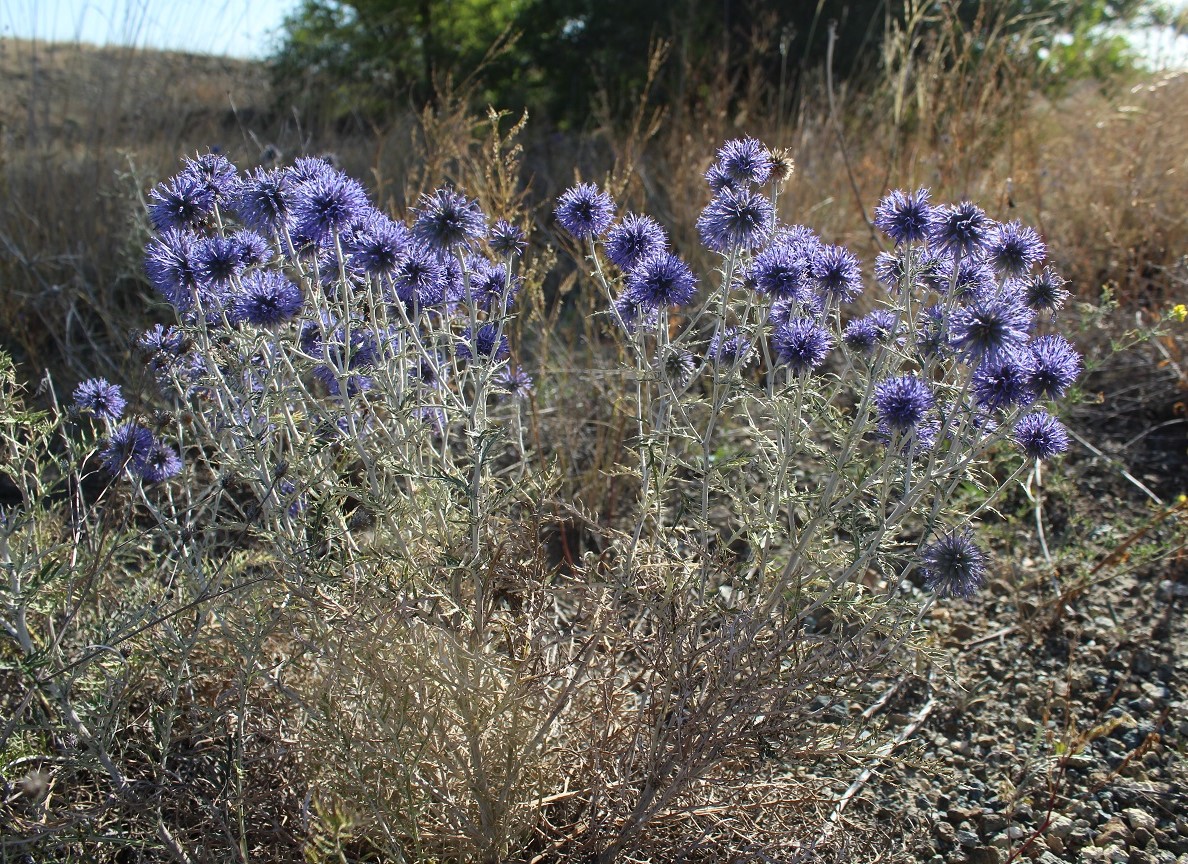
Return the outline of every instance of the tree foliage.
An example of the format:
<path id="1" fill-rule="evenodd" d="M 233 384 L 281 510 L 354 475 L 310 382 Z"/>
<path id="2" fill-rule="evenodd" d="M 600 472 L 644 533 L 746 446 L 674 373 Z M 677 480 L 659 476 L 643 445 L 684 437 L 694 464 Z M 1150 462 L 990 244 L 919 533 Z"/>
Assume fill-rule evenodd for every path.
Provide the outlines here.
<path id="1" fill-rule="evenodd" d="M 285 23 L 282 44 L 274 60 L 276 79 L 285 97 L 317 102 L 334 113 L 385 114 L 393 105 L 426 103 L 440 85 L 479 74 L 482 98 L 508 108 L 528 107 L 556 122 L 582 122 L 598 92 L 609 95 L 611 107 L 630 105 L 646 78 L 649 48 L 662 39 L 671 47 L 670 60 L 652 91 L 659 101 L 693 97 L 710 79 L 735 80 L 745 72 L 794 83 L 796 76 L 825 62 L 831 29 L 835 33 L 834 73 L 844 79 L 876 73 L 888 23 L 920 9 L 948 7 L 967 27 L 979 27 L 992 17 L 1000 31 L 1028 33 L 1020 43 L 1049 74 L 1066 77 L 1102 76 L 1131 62 L 1122 41 L 1105 27 L 1132 20 L 1151 4 L 1145 0 L 819 0 L 564 0 L 306 0 Z"/>

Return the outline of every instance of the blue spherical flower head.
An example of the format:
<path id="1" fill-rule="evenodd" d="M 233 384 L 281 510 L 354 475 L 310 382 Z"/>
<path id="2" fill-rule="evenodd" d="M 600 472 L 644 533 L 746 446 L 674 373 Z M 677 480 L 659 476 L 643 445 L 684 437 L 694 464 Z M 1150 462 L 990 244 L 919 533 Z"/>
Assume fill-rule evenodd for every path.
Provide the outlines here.
<path id="1" fill-rule="evenodd" d="M 486 220 L 476 200 L 469 201 L 462 195 L 450 189 L 439 189 L 420 198 L 412 230 L 413 236 L 434 249 L 441 251 L 467 245 L 473 240 L 479 240 L 486 236 Z"/>
<path id="2" fill-rule="evenodd" d="M 961 259 L 954 270 L 954 259 L 946 259 L 941 262 L 936 272 L 938 292 L 948 294 L 966 302 L 991 297 L 999 293 L 997 279 L 993 268 L 983 260 L 966 257 Z"/>
<path id="3" fill-rule="evenodd" d="M 987 559 L 968 531 L 954 531 L 943 536 L 925 549 L 922 556 L 922 568 L 925 578 L 925 586 L 940 597 L 951 596 L 965 598 L 971 597 L 981 585 L 987 572 Z"/>
<path id="4" fill-rule="evenodd" d="M 527 401 L 530 397 L 533 390 L 533 382 L 531 377 L 519 364 L 513 367 L 509 365 L 500 370 L 495 377 L 496 383 L 505 390 L 509 398 L 518 401 Z"/>
<path id="5" fill-rule="evenodd" d="M 843 247 L 830 245 L 821 248 L 810 260 L 810 274 L 816 281 L 818 289 L 827 300 L 832 301 L 850 302 L 862 292 L 861 274 L 858 258 Z"/>
<path id="6" fill-rule="evenodd" d="M 1062 397 L 1080 374 L 1082 367 L 1081 356 L 1067 339 L 1057 334 L 1053 334 L 1040 337 L 1030 344 L 1031 353 L 1035 363 L 1035 368 L 1030 382 L 1038 397 L 1056 399 Z"/>
<path id="7" fill-rule="evenodd" d="M 951 338 L 953 346 L 970 362 L 992 362 L 1026 349 L 1030 329 L 1034 321 L 1034 313 L 1012 297 L 1005 295 L 986 295 L 974 299 L 970 304 L 955 311 L 951 323 Z"/>
<path id="8" fill-rule="evenodd" d="M 469 262 L 471 294 L 480 309 L 489 310 L 495 309 L 499 314 L 503 314 L 511 304 L 521 285 L 519 277 L 510 274 L 505 264 L 496 264 L 476 255 Z M 502 309 L 498 308 L 506 293 L 506 306 Z"/>
<path id="9" fill-rule="evenodd" d="M 498 361 L 506 358 L 509 354 L 509 342 L 506 334 L 500 334 L 496 323 L 488 323 L 480 326 L 474 335 L 468 327 L 462 334 L 455 348 L 457 356 L 463 359 L 488 358 Z"/>
<path id="10" fill-rule="evenodd" d="M 215 196 L 202 180 L 188 173 L 182 173 L 150 190 L 149 216 L 155 230 L 159 232 L 197 228 L 213 211 L 215 206 Z"/>
<path id="11" fill-rule="evenodd" d="M 733 327 L 725 327 L 711 337 L 706 354 L 708 360 L 718 366 L 735 367 L 742 367 L 748 364 L 753 357 L 754 349 L 746 334 Z"/>
<path id="12" fill-rule="evenodd" d="M 712 178 L 708 171 L 706 177 L 712 184 L 720 177 L 728 178 L 730 185 L 737 186 L 748 184 L 764 184 L 772 174 L 773 158 L 767 148 L 758 139 L 748 138 L 728 140 L 717 152 L 717 161 L 714 166 L 717 170 Z"/>
<path id="13" fill-rule="evenodd" d="M 929 202 L 930 194 L 928 189 L 922 188 L 911 194 L 901 190 L 893 190 L 876 207 L 873 220 L 875 226 L 885 233 L 898 245 L 923 241 L 927 239 L 934 217 L 934 211 Z"/>
<path id="14" fill-rule="evenodd" d="M 488 243 L 492 253 L 503 258 L 521 255 L 527 248 L 523 231 L 518 227 L 503 219 L 499 219 L 493 226 L 488 236 Z"/>
<path id="15" fill-rule="evenodd" d="M 241 183 L 236 197 L 233 202 L 233 207 L 240 220 L 251 229 L 266 234 L 281 234 L 285 228 L 291 226 L 293 215 L 293 197 L 297 181 L 291 172 L 279 169 L 268 169 L 258 168 L 249 173 L 245 181 Z"/>
<path id="16" fill-rule="evenodd" d="M 90 414 L 108 422 L 114 422 L 122 416 L 126 407 L 126 401 L 123 397 L 120 387 L 100 377 L 86 380 L 80 383 L 74 393 L 74 405 L 81 412 Z"/>
<path id="17" fill-rule="evenodd" d="M 772 336 L 772 346 L 779 360 L 790 367 L 794 372 L 803 373 L 816 369 L 822 364 L 833 346 L 833 338 L 827 331 L 808 318 L 792 319 L 785 326 L 777 327 Z"/>
<path id="18" fill-rule="evenodd" d="M 579 240 L 600 237 L 606 233 L 614 218 L 614 204 L 609 194 L 600 191 L 595 184 L 585 183 L 571 188 L 560 196 L 555 211 L 556 218 L 563 229 Z"/>
<path id="19" fill-rule="evenodd" d="M 674 306 L 678 307 L 687 305 L 693 299 L 696 288 L 696 278 L 688 266 L 676 256 L 663 251 L 644 260 L 628 273 L 626 293 L 636 305 L 652 311 Z"/>
<path id="20" fill-rule="evenodd" d="M 1035 231 L 1017 221 L 998 225 L 985 250 L 986 258 L 999 274 L 1012 278 L 1023 278 L 1034 265 L 1042 261 L 1046 253 L 1046 246 Z"/>
<path id="21" fill-rule="evenodd" d="M 239 254 L 241 264 L 243 268 L 259 267 L 268 263 L 273 258 L 273 250 L 266 239 L 254 231 L 243 229 L 232 233 L 231 240 L 235 244 Z"/>
<path id="22" fill-rule="evenodd" d="M 1020 418 L 1014 429 L 1014 439 L 1027 458 L 1043 461 L 1050 459 L 1066 451 L 1069 445 L 1069 436 L 1064 426 L 1054 417 L 1044 411 L 1037 411 Z"/>
<path id="23" fill-rule="evenodd" d="M 315 177 L 298 188 L 295 193 L 294 216 L 297 234 L 311 242 L 321 245 L 329 244 L 334 235 L 344 231 L 372 209 L 367 194 L 362 185 L 342 172 L 330 170 Z"/>
<path id="24" fill-rule="evenodd" d="M 421 308 L 435 306 L 444 300 L 446 288 L 446 270 L 443 261 L 428 247 L 417 244 L 406 250 L 398 261 L 391 278 L 396 296 L 413 315 Z"/>
<path id="25" fill-rule="evenodd" d="M 241 181 L 236 167 L 224 156 L 214 153 L 207 153 L 192 159 L 186 158 L 186 166 L 181 173 L 193 177 L 203 184 L 215 197 L 218 201 L 233 201 L 237 195 Z"/>
<path id="26" fill-rule="evenodd" d="M 153 444 L 146 457 L 140 473 L 145 483 L 158 483 L 175 476 L 181 472 L 183 466 L 183 462 L 173 447 L 159 440 L 154 440 Z"/>
<path id="27" fill-rule="evenodd" d="M 935 404 L 934 396 L 926 384 L 915 375 L 904 375 L 883 381 L 876 386 L 874 398 L 877 416 L 881 428 L 887 433 L 909 433 L 925 424 Z"/>
<path id="28" fill-rule="evenodd" d="M 704 176 L 711 191 L 714 195 L 721 193 L 724 189 L 733 188 L 740 185 L 720 164 L 715 162 L 706 172 Z"/>
<path id="29" fill-rule="evenodd" d="M 1031 382 L 1035 371 L 1035 364 L 1029 352 L 1025 351 L 1005 355 L 996 360 L 982 363 L 974 373 L 972 380 L 973 395 L 977 405 L 989 411 L 1004 411 L 1014 406 L 1026 406 L 1035 401 L 1036 395 Z"/>
<path id="30" fill-rule="evenodd" d="M 627 214 L 622 221 L 611 228 L 606 239 L 604 249 L 608 258 L 625 272 L 630 270 L 645 259 L 664 251 L 667 245 L 667 235 L 663 228 L 653 219 L 645 215 Z"/>
<path id="31" fill-rule="evenodd" d="M 124 476 L 139 476 L 143 471 L 154 445 L 154 439 L 150 430 L 135 422 L 129 421 L 114 429 L 106 443 L 99 451 L 99 456 L 107 472 L 114 477 Z"/>
<path id="32" fill-rule="evenodd" d="M 1069 296 L 1069 291 L 1064 287 L 1066 282 L 1052 267 L 1046 267 L 1038 273 L 1032 276 L 1023 283 L 1023 302 L 1029 307 L 1038 312 L 1054 312 L 1063 306 Z"/>
<path id="33" fill-rule="evenodd" d="M 319 156 L 304 156 L 296 158 L 290 167 L 284 170 L 292 179 L 295 184 L 299 185 L 308 183 L 316 179 L 331 177 L 338 173 L 336 168 L 326 159 Z"/>
<path id="34" fill-rule="evenodd" d="M 774 210 L 768 197 L 740 188 L 727 188 L 714 198 L 703 211 L 696 223 L 703 245 L 710 250 L 725 254 L 735 250 L 748 250 L 760 247 L 773 232 Z"/>
<path id="35" fill-rule="evenodd" d="M 181 333 L 175 326 L 165 327 L 158 323 L 144 332 L 138 340 L 139 347 L 149 355 L 163 353 L 172 356 L 177 356 L 182 352 L 183 338 Z"/>
<path id="36" fill-rule="evenodd" d="M 202 285 L 215 296 L 220 295 L 230 288 L 233 280 L 243 272 L 244 266 L 240 245 L 232 239 L 215 236 L 200 239 L 196 252 L 196 260 L 198 276 Z"/>
<path id="37" fill-rule="evenodd" d="M 873 350 L 877 345 L 890 343 L 894 334 L 896 337 L 901 329 L 895 313 L 888 309 L 879 309 L 861 318 L 850 321 L 843 330 L 842 338 L 846 345 L 854 349 L 866 352 Z"/>
<path id="38" fill-rule="evenodd" d="M 932 246 L 950 254 L 966 256 L 981 250 L 990 241 L 994 224 L 981 208 L 970 202 L 964 202 L 958 205 L 941 208 L 936 211 L 929 233 L 929 241 Z"/>
<path id="39" fill-rule="evenodd" d="M 755 257 L 748 274 L 757 292 L 771 297 L 775 300 L 792 300 L 802 302 L 807 300 L 812 292 L 809 277 L 809 263 L 796 247 L 789 244 L 773 243 Z"/>
<path id="40" fill-rule="evenodd" d="M 358 272 L 376 278 L 391 275 L 396 269 L 402 256 L 411 245 L 411 235 L 406 225 L 394 221 L 382 214 L 376 213 L 361 224 L 353 234 L 347 247 L 351 267 Z"/>
<path id="41" fill-rule="evenodd" d="M 299 288 L 281 273 L 269 270 L 252 272 L 242 280 L 242 289 L 234 299 L 231 306 L 231 319 L 237 322 L 246 322 L 259 327 L 274 327 L 297 317 L 303 306 L 303 299 Z"/>
<path id="42" fill-rule="evenodd" d="M 193 307 L 195 296 L 203 282 L 199 272 L 198 250 L 200 238 L 190 232 L 170 229 L 148 243 L 145 255 L 145 270 L 150 282 L 160 295 L 180 312 L 187 312 Z"/>

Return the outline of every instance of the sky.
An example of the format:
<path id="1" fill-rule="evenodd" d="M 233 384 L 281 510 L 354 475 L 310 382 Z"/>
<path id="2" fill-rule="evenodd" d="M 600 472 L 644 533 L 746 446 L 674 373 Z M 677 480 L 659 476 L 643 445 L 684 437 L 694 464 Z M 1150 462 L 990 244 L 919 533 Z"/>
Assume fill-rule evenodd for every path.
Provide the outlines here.
<path id="1" fill-rule="evenodd" d="M 287 14 L 299 6 L 299 0 L 0 0 L 0 37 L 34 38 L 45 41 L 80 41 L 99 45 L 114 44 L 188 51 L 257 59 L 270 53 L 271 38 Z"/>
<path id="2" fill-rule="evenodd" d="M 115 44 L 179 50 L 257 59 L 269 55 L 273 38 L 286 14 L 298 7 L 300 0 L 0 0 L 0 37 L 11 36 L 49 41 L 80 41 L 100 45 Z M 1188 66 L 1188 36 L 1171 37 L 1167 34 L 1147 33 L 1136 39 L 1140 50 L 1148 54 L 1151 65 L 1159 68 Z M 1173 7 L 1188 8 L 1188 0 L 1169 0 Z"/>

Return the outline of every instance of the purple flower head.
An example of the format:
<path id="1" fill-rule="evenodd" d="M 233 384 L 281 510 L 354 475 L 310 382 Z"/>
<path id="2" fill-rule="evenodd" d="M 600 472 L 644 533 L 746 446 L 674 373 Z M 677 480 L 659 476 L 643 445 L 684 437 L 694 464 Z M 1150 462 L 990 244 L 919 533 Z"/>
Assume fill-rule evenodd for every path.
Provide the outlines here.
<path id="1" fill-rule="evenodd" d="M 518 365 L 513 367 L 509 365 L 500 370 L 495 377 L 496 384 L 505 390 L 510 398 L 519 401 L 528 401 L 534 388 L 532 378 Z"/>
<path id="2" fill-rule="evenodd" d="M 1052 267 L 1045 267 L 1038 273 L 1025 280 L 1023 284 L 1023 302 L 1029 307 L 1038 312 L 1054 312 L 1062 307 L 1069 296 L 1069 291 L 1064 287 L 1066 282 Z"/>
<path id="3" fill-rule="evenodd" d="M 297 317 L 301 311 L 304 302 L 299 288 L 281 273 L 269 270 L 251 272 L 242 281 L 242 289 L 232 301 L 230 318 L 235 322 L 244 322 L 261 327 L 273 327 Z"/>
<path id="4" fill-rule="evenodd" d="M 842 339 L 850 348 L 866 352 L 872 351 L 877 345 L 889 343 L 894 332 L 896 336 L 902 328 L 898 325 L 896 314 L 888 309 L 879 309 L 861 318 L 850 321 L 843 330 Z"/>
<path id="5" fill-rule="evenodd" d="M 338 173 L 336 168 L 326 159 L 316 156 L 305 156 L 296 158 L 286 172 L 297 185 L 306 184 L 317 179 L 331 177 Z"/>
<path id="6" fill-rule="evenodd" d="M 149 216 L 155 230 L 161 232 L 196 228 L 215 208 L 215 195 L 199 178 L 184 172 L 150 190 Z"/>
<path id="7" fill-rule="evenodd" d="M 1057 334 L 1038 337 L 1029 346 L 1036 366 L 1031 379 L 1031 384 L 1038 397 L 1056 399 L 1062 397 L 1080 374 L 1082 366 L 1081 356 L 1067 339 Z"/>
<path id="8" fill-rule="evenodd" d="M 991 362 L 1026 349 L 1030 328 L 1034 320 L 1034 313 L 1013 298 L 1005 295 L 986 295 L 976 298 L 968 305 L 957 309 L 953 314 L 951 324 L 951 343 L 970 362 Z"/>
<path id="9" fill-rule="evenodd" d="M 732 178 L 720 164 L 715 162 L 706 172 L 704 176 L 712 193 L 716 195 L 728 188 L 733 188 L 739 184 Z"/>
<path id="10" fill-rule="evenodd" d="M 787 246 L 798 256 L 808 259 L 812 257 L 823 245 L 820 239 L 813 230 L 803 225 L 780 227 L 772 237 L 771 246 Z"/>
<path id="11" fill-rule="evenodd" d="M 953 259 L 944 259 L 937 269 L 936 275 L 939 292 L 953 296 L 964 302 L 968 302 L 981 298 L 989 297 L 999 293 L 997 279 L 993 268 L 982 260 L 966 257 L 958 262 L 954 276 Z"/>
<path id="12" fill-rule="evenodd" d="M 833 346 L 833 338 L 827 331 L 808 318 L 792 319 L 783 326 L 776 328 L 772 336 L 772 345 L 780 361 L 786 364 L 795 372 L 802 373 L 818 368 L 823 362 Z"/>
<path id="13" fill-rule="evenodd" d="M 509 353 L 509 342 L 506 334 L 499 334 L 499 326 L 494 323 L 486 323 L 479 327 L 476 334 L 472 334 L 470 328 L 465 329 L 456 345 L 455 351 L 458 357 L 469 360 L 476 358 L 490 358 L 496 361 L 505 359 Z"/>
<path id="14" fill-rule="evenodd" d="M 755 257 L 749 274 L 754 283 L 756 291 L 769 296 L 776 300 L 787 300 L 806 301 L 812 293 L 809 277 L 809 265 L 805 257 L 792 244 L 777 244 L 773 243 Z"/>
<path id="15" fill-rule="evenodd" d="M 297 234 L 311 242 L 324 245 L 330 242 L 334 235 L 344 231 L 371 209 L 367 194 L 362 185 L 342 172 L 330 170 L 318 175 L 299 187 L 295 192 L 294 217 Z"/>
<path id="16" fill-rule="evenodd" d="M 485 218 L 476 200 L 468 201 L 466 197 L 450 189 L 442 188 L 421 197 L 412 228 L 413 236 L 434 249 L 444 251 L 456 246 L 468 245 L 470 241 L 485 238 L 487 229 Z"/>
<path id="17" fill-rule="evenodd" d="M 811 293 L 805 300 L 780 299 L 773 302 L 768 310 L 768 319 L 774 330 L 787 325 L 790 321 L 804 317 L 820 318 L 824 311 L 824 303 L 817 293 Z"/>
<path id="18" fill-rule="evenodd" d="M 753 357 L 754 350 L 749 338 L 746 334 L 733 327 L 724 327 L 721 331 L 713 335 L 709 343 L 706 356 L 709 361 L 719 366 L 733 366 L 742 367 L 747 365 Z"/>
<path id="19" fill-rule="evenodd" d="M 350 264 L 353 269 L 374 278 L 391 275 L 396 269 L 402 256 L 410 246 L 410 232 L 405 225 L 377 212 L 364 222 L 354 234 L 347 245 Z"/>
<path id="20" fill-rule="evenodd" d="M 125 475 L 141 475 L 154 446 L 153 434 L 139 423 L 129 421 L 115 428 L 98 454 L 107 472 L 114 477 Z"/>
<path id="21" fill-rule="evenodd" d="M 254 231 L 242 229 L 231 234 L 231 239 L 236 245 L 242 267 L 246 268 L 262 266 L 266 264 L 272 259 L 273 250 L 266 239 Z"/>
<path id="22" fill-rule="evenodd" d="M 183 463 L 175 449 L 171 446 L 159 440 L 154 440 L 147 454 L 140 474 L 145 483 L 158 483 L 175 476 L 181 472 Z"/>
<path id="23" fill-rule="evenodd" d="M 1023 278 L 1034 265 L 1042 261 L 1046 253 L 1046 246 L 1035 231 L 1017 221 L 998 225 L 985 249 L 986 258 L 999 274 L 1013 278 Z"/>
<path id="24" fill-rule="evenodd" d="M 1063 424 L 1045 411 L 1038 411 L 1021 417 L 1015 427 L 1014 434 L 1015 441 L 1028 458 L 1044 461 L 1066 451 L 1069 445 L 1069 436 Z"/>
<path id="25" fill-rule="evenodd" d="M 470 285 L 473 298 L 480 308 L 487 310 L 495 309 L 499 315 L 506 312 L 521 287 L 520 277 L 510 275 L 507 266 L 501 263 L 496 264 L 478 256 L 471 259 Z M 506 293 L 506 304 L 502 310 L 498 308 Z"/>
<path id="26" fill-rule="evenodd" d="M 876 386 L 874 399 L 878 419 L 881 427 L 888 432 L 909 432 L 924 424 L 935 403 L 934 396 L 926 384 L 915 375 L 905 375 L 883 381 Z"/>
<path id="27" fill-rule="evenodd" d="M 874 224 L 898 245 L 919 242 L 926 240 L 934 218 L 934 209 L 929 205 L 930 193 L 928 189 L 922 188 L 911 194 L 901 190 L 893 190 L 876 207 L 873 220 Z"/>
<path id="28" fill-rule="evenodd" d="M 396 295 L 414 315 L 421 307 L 434 306 L 442 302 L 445 296 L 446 284 L 446 269 L 441 259 L 428 247 L 417 244 L 407 249 L 397 262 L 396 266 L 391 278 Z"/>
<path id="29" fill-rule="evenodd" d="M 762 195 L 739 188 L 727 188 L 717 195 L 706 207 L 698 219 L 697 226 L 703 245 L 707 248 L 724 254 L 736 249 L 747 250 L 761 246 L 773 231 L 774 209 L 769 199 Z"/>
<path id="30" fill-rule="evenodd" d="M 994 224 L 981 208 L 970 202 L 964 202 L 958 205 L 940 208 L 936 212 L 929 234 L 929 241 L 931 245 L 941 250 L 952 254 L 969 255 L 985 247 L 990 240 Z"/>
<path id="31" fill-rule="evenodd" d="M 653 219 L 645 215 L 627 214 L 620 222 L 612 227 L 608 233 L 604 248 L 607 257 L 625 272 L 630 270 L 645 259 L 664 251 L 667 245 L 667 235 L 663 228 Z"/>
<path id="32" fill-rule="evenodd" d="M 663 252 L 643 260 L 628 274 L 626 292 L 635 304 L 648 309 L 657 310 L 672 306 L 685 306 L 693 299 L 696 287 L 696 279 L 689 267 L 674 254 Z"/>
<path id="33" fill-rule="evenodd" d="M 233 280 L 243 272 L 244 265 L 239 244 L 232 239 L 218 236 L 213 236 L 201 239 L 198 243 L 196 253 L 196 263 L 199 280 L 205 288 L 216 295 L 220 295 L 230 288 Z"/>
<path id="34" fill-rule="evenodd" d="M 169 229 L 149 242 L 146 248 L 145 268 L 150 282 L 160 295 L 180 312 L 186 312 L 193 306 L 195 293 L 203 283 L 199 271 L 198 254 L 199 238 L 190 232 Z"/>
<path id="35" fill-rule="evenodd" d="M 729 178 L 731 185 L 762 184 L 767 181 L 772 171 L 773 161 L 771 154 L 763 144 L 754 138 L 744 138 L 727 141 L 718 151 L 715 167 L 718 169 L 713 178 L 708 171 L 706 177 L 713 185 L 719 176 Z"/>
<path id="36" fill-rule="evenodd" d="M 972 387 L 974 398 L 977 405 L 989 411 L 1004 411 L 1013 406 L 1029 406 L 1035 399 L 1035 392 L 1031 383 L 1036 364 L 1027 350 L 1012 354 L 1005 354 L 994 360 L 983 362 L 973 374 Z"/>
<path id="37" fill-rule="evenodd" d="M 150 355 L 162 353 L 172 356 L 176 356 L 181 353 L 183 338 L 180 331 L 174 326 L 166 327 L 158 323 L 143 333 L 139 338 L 138 343 L 141 349 Z"/>
<path id="38" fill-rule="evenodd" d="M 862 292 L 861 272 L 858 259 L 843 246 L 829 245 L 821 248 L 810 260 L 810 274 L 816 281 L 818 289 L 827 300 L 851 301 Z"/>
<path id="39" fill-rule="evenodd" d="M 93 378 L 81 382 L 76 389 L 73 397 L 75 407 L 81 412 L 90 414 L 109 422 L 114 422 L 122 416 L 126 407 L 126 401 L 123 397 L 120 387 L 102 378 Z"/>
<path id="40" fill-rule="evenodd" d="M 237 195 L 233 202 L 233 207 L 240 220 L 251 229 L 266 234 L 281 234 L 286 226 L 290 225 L 292 218 L 294 191 L 297 183 L 292 172 L 278 169 L 255 168 L 240 185 Z"/>
<path id="41" fill-rule="evenodd" d="M 987 558 L 974 541 L 969 531 L 954 531 L 943 536 L 925 549 L 922 556 L 922 566 L 926 587 L 941 597 L 950 596 L 966 598 L 973 596 L 984 580 L 987 570 Z"/>
<path id="42" fill-rule="evenodd" d="M 558 200 L 555 215 L 562 228 L 579 240 L 602 236 L 610 226 L 614 217 L 614 204 L 609 194 L 600 191 L 595 184 L 585 183 L 568 189 Z"/>
<path id="43" fill-rule="evenodd" d="M 628 333 L 634 333 L 639 326 L 651 327 L 658 317 L 658 311 L 650 307 L 642 307 L 629 290 L 625 290 L 615 299 L 614 304 L 616 322 L 620 321 Z"/>
<path id="44" fill-rule="evenodd" d="M 186 166 L 181 173 L 195 178 L 207 188 L 218 201 L 231 201 L 236 197 L 241 183 L 237 168 L 225 157 L 216 153 L 208 153 L 199 156 L 195 159 L 186 159 Z"/>
<path id="45" fill-rule="evenodd" d="M 518 256 L 522 254 L 527 247 L 524 236 L 524 232 L 518 227 L 503 219 L 499 219 L 493 226 L 488 236 L 488 241 L 491 251 L 496 255 L 501 257 Z"/>

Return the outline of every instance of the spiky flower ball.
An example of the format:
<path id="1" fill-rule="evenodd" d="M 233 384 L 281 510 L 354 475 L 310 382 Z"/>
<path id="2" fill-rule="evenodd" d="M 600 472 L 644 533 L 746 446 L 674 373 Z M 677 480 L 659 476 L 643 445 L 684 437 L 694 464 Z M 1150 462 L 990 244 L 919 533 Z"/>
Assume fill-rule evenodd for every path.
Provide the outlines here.
<path id="1" fill-rule="evenodd" d="M 967 598 L 972 596 L 983 583 L 987 570 L 987 560 L 985 554 L 975 543 L 969 531 L 954 531 L 941 537 L 923 551 L 922 568 L 925 578 L 925 586 L 941 597 L 950 596 Z"/>
<path id="2" fill-rule="evenodd" d="M 1068 449 L 1070 439 L 1066 429 L 1057 419 L 1044 411 L 1037 411 L 1021 418 L 1015 426 L 1014 435 L 1015 441 L 1028 458 L 1044 461 L 1062 453 Z"/>
<path id="3" fill-rule="evenodd" d="M 74 405 L 80 412 L 89 414 L 108 422 L 115 422 L 122 416 L 126 407 L 126 401 L 122 395 L 120 387 L 100 377 L 86 380 L 80 383 L 74 393 Z"/>
<path id="4" fill-rule="evenodd" d="M 559 199 L 555 212 L 558 222 L 566 231 L 579 240 L 602 236 L 610 226 L 614 217 L 614 204 L 609 194 L 600 191 L 595 184 L 584 183 L 567 190 Z"/>

